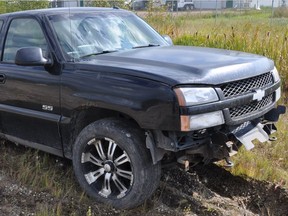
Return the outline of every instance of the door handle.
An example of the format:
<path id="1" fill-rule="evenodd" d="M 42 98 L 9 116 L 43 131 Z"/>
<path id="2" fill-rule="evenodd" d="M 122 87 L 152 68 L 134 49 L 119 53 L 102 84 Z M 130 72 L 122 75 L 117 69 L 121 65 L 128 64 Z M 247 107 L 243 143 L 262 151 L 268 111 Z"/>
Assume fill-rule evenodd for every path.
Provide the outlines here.
<path id="1" fill-rule="evenodd" d="M 0 74 L 0 84 L 4 84 L 6 80 L 6 78 L 5 74 Z"/>

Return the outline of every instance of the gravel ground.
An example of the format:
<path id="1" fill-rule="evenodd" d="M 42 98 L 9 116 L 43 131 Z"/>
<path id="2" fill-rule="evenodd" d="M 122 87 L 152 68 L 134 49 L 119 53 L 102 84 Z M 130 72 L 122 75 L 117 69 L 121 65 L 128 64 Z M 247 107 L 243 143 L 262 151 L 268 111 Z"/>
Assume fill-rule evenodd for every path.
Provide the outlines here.
<path id="1" fill-rule="evenodd" d="M 279 216 L 286 216 L 288 213 L 288 191 L 281 187 L 268 182 L 260 181 L 233 176 L 230 172 L 214 164 L 204 166 L 201 165 L 191 168 L 187 173 L 177 167 L 163 170 L 161 183 L 154 196 L 143 205 L 135 209 L 122 211 L 98 204 L 88 198 L 83 201 L 79 201 L 79 197 L 74 197 L 68 193 L 63 197 L 55 197 L 47 191 L 38 191 L 28 185 L 22 185 L 15 180 L 10 178 L 5 169 L 0 170 L 0 216 L 57 215 L 132 215 L 147 215 L 151 216 L 158 215 L 228 215 L 241 215 L 252 216 L 256 215 Z M 66 167 L 71 168 L 71 163 L 64 163 Z M 52 159 L 59 162 L 59 158 L 52 158 Z M 8 153 L 12 154 L 12 150 Z M 81 191 L 78 195 L 81 196 Z M 59 212 L 57 213 L 57 206 Z"/>

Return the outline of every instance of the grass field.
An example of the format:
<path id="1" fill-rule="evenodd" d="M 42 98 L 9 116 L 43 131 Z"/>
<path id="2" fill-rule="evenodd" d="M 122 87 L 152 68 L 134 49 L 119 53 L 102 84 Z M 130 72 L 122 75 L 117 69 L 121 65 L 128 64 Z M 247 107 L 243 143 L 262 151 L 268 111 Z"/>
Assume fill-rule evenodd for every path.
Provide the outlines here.
<path id="1" fill-rule="evenodd" d="M 271 15 L 269 11 L 265 13 L 255 11 L 257 12 L 229 13 L 221 14 L 216 17 L 215 14 L 198 14 L 194 15 L 190 13 L 183 15 L 173 16 L 161 13 L 157 14 L 153 13 L 147 17 L 147 21 L 162 34 L 168 34 L 173 40 L 176 45 L 204 46 L 228 49 L 254 53 L 266 56 L 274 60 L 277 67 L 281 74 L 287 90 L 287 84 L 285 81 L 288 77 L 288 18 L 270 18 Z"/>
<path id="2" fill-rule="evenodd" d="M 163 34 L 167 34 L 171 36 L 175 44 L 180 45 L 203 46 L 230 49 L 259 54 L 273 59 L 282 79 L 282 84 L 283 94 L 281 103 L 287 105 L 288 77 L 288 18 L 270 18 L 271 14 L 269 11 L 251 11 L 243 13 L 231 13 L 221 14 L 216 17 L 215 14 L 210 14 L 198 15 L 189 14 L 174 16 L 154 13 L 147 16 L 147 20 L 152 26 Z M 233 158 L 236 165 L 232 168 L 232 173 L 251 177 L 261 180 L 266 180 L 288 186 L 288 126 L 286 123 L 288 120 L 288 116 L 286 113 L 278 123 L 277 141 L 256 145 L 256 148 L 251 151 L 242 150 L 238 155 Z"/>

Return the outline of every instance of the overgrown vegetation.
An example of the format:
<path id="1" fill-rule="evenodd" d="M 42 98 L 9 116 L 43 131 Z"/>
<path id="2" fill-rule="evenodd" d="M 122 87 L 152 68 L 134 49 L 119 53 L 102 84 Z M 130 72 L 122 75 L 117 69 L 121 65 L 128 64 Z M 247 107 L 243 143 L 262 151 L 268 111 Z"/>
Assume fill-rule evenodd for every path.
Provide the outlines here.
<path id="1" fill-rule="evenodd" d="M 37 9 L 46 8 L 50 5 L 50 1 L 48 0 L 31 1 L 27 0 L 1 0 L 0 3 L 0 14 L 5 13 L 13 12 L 17 11 L 28 10 Z"/>
<path id="2" fill-rule="evenodd" d="M 0 162 L 0 181 L 1 179 L 1 171 L 5 171 L 5 175 L 8 175 L 11 179 L 15 180 L 23 185 L 32 188 L 35 192 L 34 196 L 36 201 L 41 200 L 36 203 L 35 210 L 37 216 L 43 216 L 82 215 L 92 216 L 93 215 L 104 215 L 102 209 L 93 208 L 93 212 L 90 206 L 93 205 L 93 200 L 88 198 L 83 192 L 78 185 L 73 172 L 71 161 L 56 157 L 43 152 L 21 146 L 17 146 L 13 143 L 5 141 L 0 141 L 0 148 L 1 153 Z M 106 210 L 109 212 L 110 208 L 106 206 Z M 22 193 L 25 195 L 25 189 Z M 44 198 L 45 202 L 41 202 Z"/>
<path id="3" fill-rule="evenodd" d="M 274 60 L 274 61 L 283 79 L 284 90 L 288 90 L 288 84 L 286 80 L 288 80 L 288 24 L 287 26 L 288 19 L 270 18 L 270 12 L 264 12 L 255 12 L 239 13 L 238 16 L 230 17 L 219 14 L 217 18 L 211 18 L 207 19 L 207 14 L 204 19 L 198 15 L 174 16 L 161 13 L 147 16 L 147 21 L 163 34 L 168 34 L 173 40 L 176 45 L 203 46 L 236 50 L 263 55 Z"/>
<path id="4" fill-rule="evenodd" d="M 288 18 L 288 7 L 279 7 L 281 8 L 277 8 L 274 12 L 274 17 L 278 17 L 282 18 L 283 17 Z"/>
<path id="5" fill-rule="evenodd" d="M 103 0 L 101 1 L 97 0 L 93 0 L 88 3 L 86 3 L 87 6 L 98 7 L 112 7 L 127 8 L 128 10 L 128 6 L 126 5 L 124 0 Z"/>

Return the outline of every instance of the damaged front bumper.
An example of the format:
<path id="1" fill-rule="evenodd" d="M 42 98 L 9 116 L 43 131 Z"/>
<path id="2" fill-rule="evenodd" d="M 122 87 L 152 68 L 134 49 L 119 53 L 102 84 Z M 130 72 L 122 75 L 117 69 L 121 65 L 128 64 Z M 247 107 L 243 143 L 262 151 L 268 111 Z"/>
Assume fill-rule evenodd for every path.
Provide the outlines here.
<path id="1" fill-rule="evenodd" d="M 264 120 L 260 121 L 250 121 L 246 122 L 234 129 L 232 129 L 232 133 L 236 138 L 239 141 L 244 145 L 247 150 L 254 148 L 253 140 L 258 140 L 263 143 L 269 140 L 269 135 L 277 131 L 277 127 L 273 124 L 278 121 L 280 115 L 285 113 L 286 111 L 286 107 L 282 106 L 277 106 L 279 107 L 273 109 L 266 114 L 265 113 Z"/>
<path id="2" fill-rule="evenodd" d="M 184 165 L 188 163 L 202 162 L 207 163 L 214 161 L 225 159 L 228 161 L 229 157 L 237 153 L 240 146 L 243 144 L 248 151 L 254 147 L 253 141 L 258 140 L 264 142 L 269 140 L 269 136 L 277 130 L 274 123 L 278 121 L 280 115 L 286 113 L 286 108 L 283 106 L 279 106 L 272 109 L 261 117 L 236 125 L 226 125 L 185 133 L 169 132 L 164 133 L 160 130 L 146 131 L 146 147 L 150 150 L 154 165 L 163 158 L 165 154 L 171 152 L 175 153 L 178 162 Z"/>
<path id="3" fill-rule="evenodd" d="M 230 159 L 230 157 L 237 153 L 238 150 L 241 145 L 244 145 L 247 150 L 251 150 L 254 146 L 253 141 L 257 140 L 262 143 L 269 140 L 269 136 L 277 130 L 274 123 L 278 121 L 280 115 L 286 113 L 286 108 L 283 106 L 279 106 L 276 108 L 274 108 L 267 113 L 261 118 L 245 122 L 243 124 L 235 126 L 227 126 L 225 130 L 220 130 L 211 134 L 209 141 L 206 142 L 196 148 L 191 148 L 184 151 L 186 152 L 177 159 L 180 164 L 184 165 L 186 170 L 190 163 L 195 163 L 195 159 L 199 159 L 198 162 L 203 161 L 201 162 L 208 163 L 214 161 L 225 159 L 227 163 L 227 166 L 233 166 L 233 163 Z"/>

